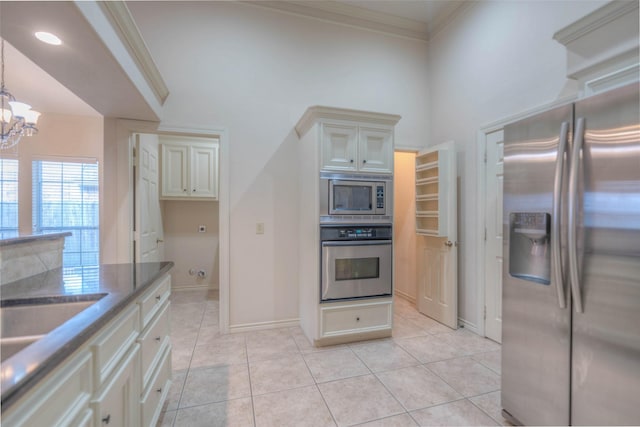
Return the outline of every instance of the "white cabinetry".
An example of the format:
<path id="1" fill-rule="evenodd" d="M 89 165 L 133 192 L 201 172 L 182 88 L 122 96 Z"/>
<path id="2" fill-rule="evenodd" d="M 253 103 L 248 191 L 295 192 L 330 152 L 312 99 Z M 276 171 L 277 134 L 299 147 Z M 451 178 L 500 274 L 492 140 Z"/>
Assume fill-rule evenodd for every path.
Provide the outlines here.
<path id="1" fill-rule="evenodd" d="M 356 124 L 328 122 L 323 124 L 321 128 L 322 152 L 321 169 L 328 171 L 367 172 L 378 173 L 392 173 L 393 167 L 393 128 L 364 126 Z"/>
<path id="2" fill-rule="evenodd" d="M 366 175 L 385 174 L 389 176 L 393 171 L 393 143 L 394 127 L 401 116 L 316 106 L 308 108 L 295 127 L 300 140 L 298 157 L 300 173 L 299 222 L 299 271 L 300 324 L 306 336 L 316 345 L 329 345 L 367 339 L 387 337 L 391 335 L 393 314 L 392 297 L 378 298 L 366 298 L 320 304 L 320 237 L 319 233 L 320 215 L 320 171 L 356 173 Z"/>
<path id="3" fill-rule="evenodd" d="M 455 214 L 454 210 L 455 202 L 454 198 L 456 181 L 455 156 L 455 149 L 452 142 L 442 145 L 435 149 L 424 150 L 416 155 L 415 177 L 416 187 L 416 233 L 420 235 L 438 237 L 445 237 L 449 235 L 449 219 Z"/>
<path id="4" fill-rule="evenodd" d="M 171 350 L 169 324 L 169 302 L 171 278 L 167 273 L 160 278 L 140 297 L 128 305 L 113 319 L 96 333 L 71 356 L 59 365 L 39 384 L 2 414 L 2 424 L 8 427 L 19 426 L 116 426 L 120 427 L 155 426 L 171 384 Z"/>
<path id="5" fill-rule="evenodd" d="M 183 138 L 179 140 L 174 137 L 160 137 L 162 149 L 162 164 L 161 168 L 162 182 L 161 199 L 218 200 L 218 159 L 219 145 L 217 139 L 213 139 L 209 142 L 203 142 L 200 138 L 198 143 L 191 139 Z"/>

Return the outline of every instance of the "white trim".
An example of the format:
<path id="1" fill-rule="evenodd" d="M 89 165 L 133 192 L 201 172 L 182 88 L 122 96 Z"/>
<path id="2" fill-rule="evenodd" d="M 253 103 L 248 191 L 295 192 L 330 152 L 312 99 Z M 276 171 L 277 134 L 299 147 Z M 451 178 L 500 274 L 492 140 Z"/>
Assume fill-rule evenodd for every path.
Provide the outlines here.
<path id="1" fill-rule="evenodd" d="M 293 319 L 289 319 L 274 321 L 260 322 L 250 323 L 235 325 L 230 326 L 229 331 L 230 333 L 234 333 L 256 331 L 266 330 L 279 328 L 283 328 L 296 327 L 300 325 L 298 317 Z"/>
<path id="2" fill-rule="evenodd" d="M 629 83 L 632 81 L 638 81 L 638 77 L 640 73 L 640 64 L 636 63 L 611 73 L 593 79 L 589 81 L 585 82 L 585 95 L 589 96 L 594 94 L 603 92 Z"/>
<path id="3" fill-rule="evenodd" d="M 461 318 L 458 318 L 459 323 L 460 327 L 461 327 L 474 333 L 483 337 L 485 336 L 482 331 L 482 333 L 481 334 L 480 330 L 477 325 Z"/>
<path id="4" fill-rule="evenodd" d="M 161 125 L 157 130 L 162 134 L 169 134 L 190 136 L 219 137 L 219 196 L 218 200 L 219 216 L 219 275 L 218 279 L 219 287 L 219 309 L 220 333 L 230 333 L 230 318 L 229 314 L 230 300 L 230 235 L 229 172 L 230 168 L 229 147 L 229 136 L 226 128 L 199 128 L 191 127 L 187 128 L 169 125 Z"/>
<path id="5" fill-rule="evenodd" d="M 163 104 L 169 94 L 169 90 L 160 73 L 128 8 L 124 2 L 108 1 L 99 3 L 123 43 L 135 61 L 140 71 L 149 85 L 158 101 Z"/>
<path id="6" fill-rule="evenodd" d="M 395 290 L 394 291 L 394 295 L 398 297 L 402 298 L 414 304 L 417 302 L 415 301 L 417 301 L 415 296 L 412 296 L 404 292 L 397 289 Z"/>
<path id="7" fill-rule="evenodd" d="M 278 11 L 362 29 L 375 31 L 426 42 L 429 37 L 427 23 L 413 20 L 343 3 L 332 1 L 266 1 L 242 1 L 246 4 L 273 9 Z"/>
<path id="8" fill-rule="evenodd" d="M 202 291 L 217 290 L 214 288 L 209 287 L 209 285 L 188 285 L 184 286 L 178 285 L 174 285 L 172 282 L 171 290 L 172 292 L 191 291 L 200 290 Z"/>
<path id="9" fill-rule="evenodd" d="M 349 109 L 323 106 L 312 106 L 307 109 L 297 123 L 295 127 L 298 137 L 303 137 L 317 121 L 322 119 L 329 120 L 361 121 L 369 123 L 387 126 L 395 126 L 402 117 L 397 115 L 373 112 Z"/>
<path id="10" fill-rule="evenodd" d="M 220 317 L 220 332 L 229 333 L 229 300 L 230 266 L 229 256 L 230 250 L 230 231 L 229 178 L 229 140 L 226 128 L 210 128 L 188 127 L 169 125 L 158 125 L 158 123 L 132 120 L 117 120 L 116 143 L 125 137 L 123 133 L 128 134 L 127 153 L 118 152 L 118 173 L 128 177 L 128 187 L 120 189 L 118 196 L 127 200 L 126 212 L 119 210 L 117 251 L 124 251 L 126 256 L 118 254 L 118 262 L 131 262 L 132 258 L 131 242 L 133 241 L 133 194 L 132 140 L 130 136 L 134 133 L 146 133 L 164 135 L 180 135 L 198 137 L 215 137 L 219 139 L 220 155 L 219 162 L 219 199 L 218 203 L 219 213 L 219 279 Z M 127 159 L 126 171 L 120 162 L 124 162 L 125 155 Z M 128 193 L 123 195 L 124 190 Z"/>
<path id="11" fill-rule="evenodd" d="M 566 45 L 606 25 L 624 15 L 631 13 L 639 7 L 637 1 L 615 0 L 607 4 L 569 25 L 558 31 L 553 35 L 553 39 L 564 45 Z"/>

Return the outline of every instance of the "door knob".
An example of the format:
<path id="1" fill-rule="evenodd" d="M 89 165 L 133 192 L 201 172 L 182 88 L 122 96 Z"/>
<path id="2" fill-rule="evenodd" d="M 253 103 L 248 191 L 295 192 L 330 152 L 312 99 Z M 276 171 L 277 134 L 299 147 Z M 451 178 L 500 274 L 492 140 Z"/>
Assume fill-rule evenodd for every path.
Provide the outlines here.
<path id="1" fill-rule="evenodd" d="M 448 241 L 443 244 L 449 247 L 452 247 L 453 246 L 453 242 L 449 241 Z"/>

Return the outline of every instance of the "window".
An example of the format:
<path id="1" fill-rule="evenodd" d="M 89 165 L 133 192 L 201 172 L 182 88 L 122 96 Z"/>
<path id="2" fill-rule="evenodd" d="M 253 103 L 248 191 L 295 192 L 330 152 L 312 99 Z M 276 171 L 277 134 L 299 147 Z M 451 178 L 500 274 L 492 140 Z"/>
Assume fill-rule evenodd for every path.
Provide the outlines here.
<path id="1" fill-rule="evenodd" d="M 0 239 L 14 237 L 18 236 L 18 159 L 0 159 L 0 191 L 1 195 L 0 204 Z"/>
<path id="2" fill-rule="evenodd" d="M 33 173 L 33 233 L 71 231 L 73 235 L 66 237 L 63 255 L 63 267 L 69 267 L 99 265 L 99 207 L 98 164 L 94 162 L 89 163 L 42 161 L 34 161 L 32 169 Z"/>

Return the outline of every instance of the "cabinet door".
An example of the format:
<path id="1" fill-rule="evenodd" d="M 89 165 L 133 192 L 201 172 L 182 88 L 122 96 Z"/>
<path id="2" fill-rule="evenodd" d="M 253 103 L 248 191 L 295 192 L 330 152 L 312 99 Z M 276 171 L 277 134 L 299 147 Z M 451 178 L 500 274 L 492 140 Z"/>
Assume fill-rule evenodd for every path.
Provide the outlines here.
<path id="1" fill-rule="evenodd" d="M 324 170 L 357 171 L 357 126 L 353 125 L 334 125 L 324 124 L 322 127 L 322 164 L 321 168 Z"/>
<path id="2" fill-rule="evenodd" d="M 217 198 L 218 194 L 217 187 L 217 167 L 218 145 L 193 145 L 191 148 L 191 196 L 198 197 Z"/>
<path id="3" fill-rule="evenodd" d="M 93 406 L 95 417 L 95 425 L 102 426 L 134 427 L 138 425 L 139 419 L 140 395 L 139 378 L 137 373 L 137 369 L 139 364 L 139 345 L 135 344 L 131 351 L 93 402 Z"/>
<path id="4" fill-rule="evenodd" d="M 188 146 L 162 144 L 162 197 L 183 197 L 188 196 Z"/>
<path id="5" fill-rule="evenodd" d="M 378 172 L 391 173 L 393 162 L 393 150 L 392 131 L 387 129 L 380 129 L 361 127 L 359 131 L 359 159 L 358 170 L 365 172 Z"/>

